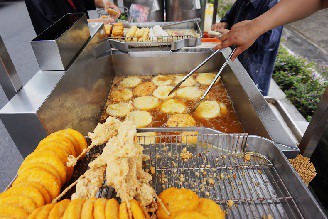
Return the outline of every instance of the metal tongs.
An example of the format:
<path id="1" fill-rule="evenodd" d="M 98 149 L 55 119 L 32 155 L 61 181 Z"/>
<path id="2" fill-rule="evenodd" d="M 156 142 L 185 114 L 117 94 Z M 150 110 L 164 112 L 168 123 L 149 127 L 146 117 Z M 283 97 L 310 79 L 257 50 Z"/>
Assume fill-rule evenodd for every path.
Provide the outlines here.
<path id="1" fill-rule="evenodd" d="M 219 71 L 216 75 L 214 79 L 206 91 L 200 99 L 196 104 L 192 111 L 194 111 L 198 106 L 204 99 L 207 95 L 217 80 L 220 76 L 221 73 L 225 67 L 228 63 L 235 51 L 237 47 L 234 47 L 234 48 L 229 56 L 223 64 Z M 180 87 L 183 82 L 188 79 L 191 75 L 195 73 L 196 69 L 197 70 L 206 63 L 221 50 L 217 50 L 214 52 L 201 63 L 184 77 L 170 92 L 168 95 L 169 96 Z"/>

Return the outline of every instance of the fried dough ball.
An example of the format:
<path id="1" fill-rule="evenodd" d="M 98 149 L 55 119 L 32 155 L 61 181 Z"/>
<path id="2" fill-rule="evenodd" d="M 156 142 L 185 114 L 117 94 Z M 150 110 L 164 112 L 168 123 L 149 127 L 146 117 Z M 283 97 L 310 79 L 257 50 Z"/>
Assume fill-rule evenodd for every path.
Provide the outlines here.
<path id="1" fill-rule="evenodd" d="M 4 207 L 1 207 L 0 210 L 0 218 L 28 218 L 29 214 L 29 213 L 25 211 L 21 208 L 12 206 L 8 206 Z"/>
<path id="2" fill-rule="evenodd" d="M 167 122 L 167 126 L 170 127 L 192 127 L 196 125 L 196 122 L 192 116 L 188 114 L 175 114 L 170 116 Z"/>
<path id="3" fill-rule="evenodd" d="M 0 199 L 0 207 L 9 206 L 17 207 L 22 209 L 30 214 L 34 211 L 37 207 L 34 201 L 31 199 L 25 196 L 21 196 L 11 195 L 13 196 L 9 196 L 1 198 Z"/>
<path id="4" fill-rule="evenodd" d="M 13 183 L 12 187 L 14 187 L 19 184 L 23 182 L 25 183 L 28 182 L 33 182 L 41 184 L 49 193 L 52 199 L 56 198 L 59 194 L 60 193 L 61 185 L 60 179 L 53 175 L 49 172 L 41 168 L 35 168 L 27 170 L 23 173 L 17 176 L 17 178 Z"/>
<path id="5" fill-rule="evenodd" d="M 148 126 L 152 121 L 152 117 L 150 113 L 146 111 L 132 111 L 127 117 L 126 119 L 128 120 L 132 120 L 137 127 L 138 128 L 140 128 Z"/>
<path id="6" fill-rule="evenodd" d="M 208 218 L 213 219 L 224 219 L 225 217 L 225 213 L 218 204 L 217 204 L 213 201 L 209 199 L 201 198 L 197 206 L 196 210 L 203 215 L 204 215 Z"/>
<path id="7" fill-rule="evenodd" d="M 156 86 L 151 82 L 144 82 L 136 86 L 133 90 L 133 94 L 136 96 L 147 96 L 151 95 L 156 88 Z"/>
<path id="8" fill-rule="evenodd" d="M 97 199 L 97 198 L 92 197 L 94 198 L 92 198 L 88 199 L 84 202 L 81 213 L 81 219 L 87 219 L 94 218 L 94 205 Z"/>
<path id="9" fill-rule="evenodd" d="M 67 219 L 71 219 L 75 218 L 77 219 L 81 217 L 81 213 L 83 205 L 85 201 L 85 199 L 77 199 L 73 200 L 69 203 L 65 212 L 63 218 Z"/>
<path id="10" fill-rule="evenodd" d="M 201 73 L 197 76 L 196 81 L 199 83 L 203 85 L 210 85 L 214 79 L 216 75 L 213 73 Z"/>
<path id="11" fill-rule="evenodd" d="M 161 193 L 160 192 L 159 197 L 162 201 L 164 205 L 170 213 L 170 217 L 166 212 L 160 204 L 156 214 L 158 218 L 159 219 L 163 219 L 170 218 L 175 216 L 181 212 L 186 211 L 191 211 L 197 207 L 199 200 L 199 198 L 196 193 L 188 189 L 182 188 L 180 189 L 172 187 L 165 190 Z"/>
<path id="12" fill-rule="evenodd" d="M 133 96 L 133 94 L 131 90 L 124 88 L 125 89 L 120 89 L 112 91 L 110 95 L 111 96 L 111 100 L 115 101 L 116 102 L 126 101 L 131 99 Z"/>
<path id="13" fill-rule="evenodd" d="M 95 219 L 104 219 L 106 218 L 105 213 L 105 208 L 107 203 L 107 199 L 103 198 L 98 198 L 94 204 L 94 214 L 93 214 Z"/>
<path id="14" fill-rule="evenodd" d="M 162 99 L 166 99 L 174 97 L 176 94 L 175 92 L 173 93 L 169 96 L 168 95 L 173 88 L 172 86 L 159 86 L 158 88 L 154 90 L 153 95 L 154 96 L 157 98 Z"/>
<path id="15" fill-rule="evenodd" d="M 185 88 L 180 88 L 177 92 L 177 96 L 184 99 L 193 100 L 199 99 L 202 95 L 203 93 L 204 92 L 197 87 L 183 87 Z"/>
<path id="16" fill-rule="evenodd" d="M 210 218 L 198 212 L 194 211 L 185 211 L 183 212 L 182 212 L 178 214 L 177 215 L 172 217 L 174 219 L 213 219 L 211 218 Z"/>
<path id="17" fill-rule="evenodd" d="M 127 204 L 124 202 L 122 202 L 119 207 L 119 219 L 129 219 L 129 216 L 127 208 Z"/>
<path id="18" fill-rule="evenodd" d="M 116 199 L 112 198 L 113 199 L 108 200 L 105 208 L 106 219 L 118 219 L 119 217 L 119 205 Z"/>
<path id="19" fill-rule="evenodd" d="M 196 144 L 198 141 L 198 132 L 182 132 L 181 135 L 181 142 L 184 144 Z"/>
<path id="20" fill-rule="evenodd" d="M 56 203 L 54 207 L 53 207 L 49 213 L 48 219 L 55 219 L 62 218 L 71 200 L 67 199 L 65 199 L 61 201 Z"/>
<path id="21" fill-rule="evenodd" d="M 164 86 L 171 85 L 173 81 L 172 78 L 172 76 L 166 75 L 159 75 L 155 77 L 152 80 L 153 83 L 158 86 Z"/>
<path id="22" fill-rule="evenodd" d="M 138 97 L 133 100 L 133 105 L 137 108 L 141 110 L 150 110 L 155 108 L 159 105 L 159 101 L 155 97 L 149 96 L 141 96 L 143 97 Z"/>
<path id="23" fill-rule="evenodd" d="M 155 144 L 156 142 L 156 132 L 145 132 L 143 133 L 137 133 L 138 138 L 139 140 L 139 144 L 144 144 L 148 145 L 151 144 Z"/>
<path id="24" fill-rule="evenodd" d="M 134 219 L 146 219 L 146 217 L 144 213 L 141 208 L 139 202 L 135 201 L 137 200 L 132 199 L 130 202 L 132 214 Z M 148 216 L 150 215 L 146 215 Z M 147 217 L 148 218 L 150 217 Z"/>
<path id="25" fill-rule="evenodd" d="M 45 203 L 45 201 L 42 195 L 39 190 L 31 186 L 27 186 L 21 185 L 22 186 L 12 187 L 10 188 L 6 191 L 0 194 L 0 199 L 4 197 L 11 196 L 17 196 L 17 197 L 21 196 L 25 196 L 29 198 L 35 202 L 36 206 L 36 207 L 40 207 L 44 205 Z"/>
<path id="26" fill-rule="evenodd" d="M 186 107 L 184 103 L 178 100 L 173 99 L 169 99 L 162 103 L 161 107 L 160 108 L 162 112 L 170 114 L 180 113 L 184 113 L 186 111 Z"/>
<path id="27" fill-rule="evenodd" d="M 46 205 L 42 207 L 40 211 L 39 210 L 36 216 L 36 218 L 40 219 L 47 218 L 48 218 L 50 212 L 53 208 L 55 205 L 55 203 L 51 203 L 51 204 Z"/>
<path id="28" fill-rule="evenodd" d="M 142 82 L 142 78 L 141 80 L 140 78 L 135 76 L 131 76 L 131 77 L 124 78 L 121 82 L 120 85 L 127 88 L 133 88 L 135 87 Z"/>
<path id="29" fill-rule="evenodd" d="M 196 82 L 192 76 L 191 76 L 185 80 L 180 86 L 181 87 L 191 87 L 197 84 L 196 83 Z M 182 81 L 182 79 L 186 76 L 174 76 L 176 77 L 175 80 L 175 84 L 177 84 Z"/>
<path id="30" fill-rule="evenodd" d="M 128 103 L 119 103 L 115 104 L 111 104 L 107 107 L 106 112 L 109 115 L 115 117 L 124 117 L 129 114 L 129 113 L 133 108 L 132 104 Z"/>
<path id="31" fill-rule="evenodd" d="M 201 102 L 197 108 L 196 107 L 195 114 L 199 117 L 208 119 L 213 118 L 220 116 L 220 106 L 217 101 L 205 101 Z"/>

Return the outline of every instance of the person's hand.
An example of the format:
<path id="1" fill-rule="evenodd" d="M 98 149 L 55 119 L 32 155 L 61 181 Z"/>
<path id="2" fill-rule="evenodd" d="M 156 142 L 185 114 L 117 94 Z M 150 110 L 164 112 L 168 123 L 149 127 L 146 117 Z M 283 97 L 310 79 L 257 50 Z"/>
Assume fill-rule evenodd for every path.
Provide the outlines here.
<path id="1" fill-rule="evenodd" d="M 114 23 L 115 21 L 114 19 L 109 17 L 105 18 L 106 17 L 100 17 L 102 18 L 88 19 L 88 22 L 92 22 L 90 23 L 97 22 L 102 22 L 106 25 L 107 24 Z"/>
<path id="2" fill-rule="evenodd" d="M 249 20 L 245 20 L 238 23 L 233 26 L 229 32 L 220 37 L 221 43 L 216 46 L 215 49 L 223 49 L 234 45 L 238 46 L 231 59 L 233 62 L 237 57 L 239 55 L 244 51 L 250 47 L 261 34 L 260 30 L 254 25 L 253 21 Z"/>
<path id="3" fill-rule="evenodd" d="M 112 9 L 118 12 L 118 16 L 117 16 L 118 18 L 121 14 L 121 11 L 120 10 L 116 5 L 112 3 L 108 0 L 94 0 L 96 7 L 100 8 L 104 8 L 105 12 L 106 11 L 111 8 Z"/>
<path id="4" fill-rule="evenodd" d="M 228 27 L 228 23 L 226 22 L 221 22 L 214 24 L 211 29 L 214 31 L 218 31 L 223 29 L 227 29 Z"/>

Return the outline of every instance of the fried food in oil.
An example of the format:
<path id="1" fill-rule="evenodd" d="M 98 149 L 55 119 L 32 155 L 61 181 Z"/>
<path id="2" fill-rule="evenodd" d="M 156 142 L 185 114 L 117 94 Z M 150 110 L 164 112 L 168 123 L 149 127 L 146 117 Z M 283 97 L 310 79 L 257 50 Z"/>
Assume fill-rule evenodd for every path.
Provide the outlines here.
<path id="1" fill-rule="evenodd" d="M 177 90 L 177 96 L 184 99 L 191 100 L 196 100 L 200 98 L 204 92 L 197 87 L 184 87 Z"/>
<path id="2" fill-rule="evenodd" d="M 130 77 L 125 78 L 121 81 L 120 85 L 126 88 L 133 88 L 140 84 L 142 81 L 142 79 L 138 77 L 134 76 L 132 76 Z"/>
<path id="3" fill-rule="evenodd" d="M 152 121 L 152 117 L 150 113 L 146 111 L 133 111 L 126 117 L 126 121 L 127 120 L 133 121 L 137 128 L 142 128 L 148 126 Z"/>
<path id="4" fill-rule="evenodd" d="M 176 94 L 175 92 L 173 93 L 169 96 L 168 97 L 169 92 L 174 88 L 171 86 L 159 86 L 154 90 L 153 95 L 153 96 L 159 99 L 164 99 L 173 98 Z"/>
<path id="5" fill-rule="evenodd" d="M 152 80 L 153 83 L 158 86 L 167 86 L 172 84 L 173 80 L 172 81 L 173 77 L 172 76 L 164 75 L 159 75 L 155 77 Z"/>
<path id="6" fill-rule="evenodd" d="M 144 82 L 136 86 L 133 90 L 133 94 L 136 96 L 147 96 L 151 95 L 156 88 L 156 86 L 151 82 Z"/>
<path id="7" fill-rule="evenodd" d="M 87 199 L 84 203 L 81 211 L 81 219 L 90 219 L 94 218 L 94 205 L 97 200 L 96 198 L 89 198 L 91 199 Z"/>
<path id="8" fill-rule="evenodd" d="M 17 179 L 14 181 L 12 187 L 14 187 L 19 184 L 23 182 L 33 182 L 41 184 L 48 192 L 53 199 L 59 195 L 61 187 L 61 184 L 60 179 L 43 169 L 39 168 L 34 168 L 25 171 L 20 175 L 18 175 Z"/>
<path id="9" fill-rule="evenodd" d="M 133 105 L 137 108 L 141 110 L 150 110 L 156 108 L 159 104 L 159 102 L 157 98 L 150 96 L 141 96 L 143 97 L 138 97 L 133 100 Z"/>
<path id="10" fill-rule="evenodd" d="M 85 199 L 77 199 L 73 200 L 69 203 L 65 212 L 63 218 L 68 219 L 79 219 L 81 217 L 81 213 L 83 205 L 85 201 Z"/>
<path id="11" fill-rule="evenodd" d="M 208 119 L 213 118 L 220 116 L 220 105 L 215 101 L 205 101 L 201 102 L 197 108 L 196 107 L 195 114 L 199 117 Z"/>
<path id="12" fill-rule="evenodd" d="M 56 203 L 49 213 L 48 219 L 55 219 L 62 218 L 67 208 L 69 203 L 70 203 L 70 200 L 69 199 L 65 199 L 61 201 L 57 203 Z"/>
<path id="13" fill-rule="evenodd" d="M 111 95 L 111 100 L 115 102 L 120 102 L 130 100 L 133 96 L 133 94 L 131 90 L 124 88 L 125 89 L 120 89 L 112 91 L 110 95 Z"/>
<path id="14" fill-rule="evenodd" d="M 199 84 L 206 85 L 210 85 L 214 79 L 216 75 L 212 73 L 201 73 L 197 76 L 196 80 Z"/>
<path id="15" fill-rule="evenodd" d="M 168 215 L 164 208 L 160 205 L 156 213 L 158 219 L 163 219 L 173 217 L 184 211 L 191 211 L 196 208 L 199 202 L 199 198 L 196 193 L 188 189 L 183 189 L 185 188 L 180 189 L 172 187 L 163 191 L 159 196 L 165 206 L 170 213 L 172 215 Z"/>
<path id="16" fill-rule="evenodd" d="M 21 208 L 12 206 L 1 206 L 0 209 L 0 217 L 3 218 L 19 218 L 23 219 L 28 218 L 29 213 L 25 211 Z"/>
<path id="17" fill-rule="evenodd" d="M 7 206 L 11 206 L 20 208 L 29 213 L 29 214 L 33 212 L 37 207 L 37 206 L 33 200 L 25 196 L 21 196 L 11 195 L 13 196 L 8 196 L 1 198 L 0 199 L 0 204 L 1 208 L 5 208 Z"/>
<path id="18" fill-rule="evenodd" d="M 217 204 L 213 201 L 209 199 L 201 198 L 197 206 L 196 210 L 203 215 L 204 215 L 208 218 L 213 219 L 224 219 L 225 217 L 225 213 L 218 204 Z"/>
<path id="19" fill-rule="evenodd" d="M 211 218 L 210 218 L 198 212 L 194 211 L 185 211 L 183 212 L 182 212 L 178 214 L 177 215 L 172 217 L 174 219 L 213 219 Z"/>
<path id="20" fill-rule="evenodd" d="M 191 76 L 185 80 L 180 86 L 181 87 L 191 87 L 197 84 L 196 83 L 196 82 L 192 76 Z M 182 79 L 185 77 L 183 76 L 175 76 L 175 84 L 177 84 L 182 81 Z"/>
<path id="21" fill-rule="evenodd" d="M 118 103 L 114 104 L 110 104 L 107 108 L 106 111 L 108 115 L 116 117 L 124 117 L 129 114 L 133 107 L 130 103 Z"/>
<path id="22" fill-rule="evenodd" d="M 196 122 L 192 116 L 188 114 L 174 114 L 176 115 L 172 115 L 168 118 L 167 125 L 169 127 L 192 127 L 196 125 Z"/>
<path id="23" fill-rule="evenodd" d="M 13 196 L 17 196 L 17 197 L 21 196 L 25 196 L 31 199 L 36 205 L 36 207 L 40 207 L 44 205 L 45 203 L 45 201 L 42 195 L 39 190 L 31 186 L 27 186 L 21 185 L 22 186 L 12 187 L 10 188 L 6 191 L 0 194 L 0 199 L 4 197 Z"/>
<path id="24" fill-rule="evenodd" d="M 130 38 L 134 37 L 135 34 L 138 29 L 137 26 L 132 26 L 128 31 L 126 35 L 126 38 Z"/>
<path id="25" fill-rule="evenodd" d="M 184 103 L 178 100 L 174 99 L 170 99 L 163 102 L 160 108 L 162 112 L 170 114 L 183 113 L 186 111 L 186 107 Z"/>
<path id="26" fill-rule="evenodd" d="M 111 198 L 113 199 L 111 199 L 107 201 L 105 209 L 106 219 L 119 219 L 119 205 L 117 201 L 118 200 Z"/>

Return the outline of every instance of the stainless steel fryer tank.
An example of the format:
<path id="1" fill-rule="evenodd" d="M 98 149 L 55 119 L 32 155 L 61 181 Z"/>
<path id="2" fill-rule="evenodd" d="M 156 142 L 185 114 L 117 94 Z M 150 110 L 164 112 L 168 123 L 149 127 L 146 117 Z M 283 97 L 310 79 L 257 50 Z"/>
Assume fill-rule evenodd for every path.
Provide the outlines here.
<path id="1" fill-rule="evenodd" d="M 88 131 L 93 130 L 98 122 L 109 92 L 113 78 L 117 75 L 132 75 L 186 73 L 212 53 L 207 50 L 186 50 L 178 52 L 142 52 L 128 53 L 115 52 L 106 54 L 97 58 L 93 50 L 104 40 L 104 33 L 101 27 L 87 44 L 80 54 L 66 71 L 39 71 L 7 105 L 0 112 L 0 117 L 24 158 L 34 150 L 40 140 L 50 133 L 69 127 L 77 130 L 86 135 Z M 283 128 L 265 100 L 256 87 L 239 61 L 235 61 L 223 71 L 222 78 L 237 114 L 245 132 L 274 140 L 281 149 L 289 158 L 298 154 L 298 149 Z M 232 50 L 226 48 L 198 71 L 205 72 L 217 71 Z"/>

